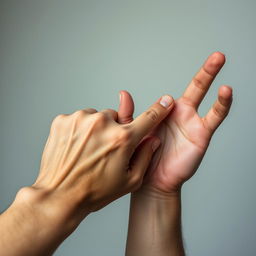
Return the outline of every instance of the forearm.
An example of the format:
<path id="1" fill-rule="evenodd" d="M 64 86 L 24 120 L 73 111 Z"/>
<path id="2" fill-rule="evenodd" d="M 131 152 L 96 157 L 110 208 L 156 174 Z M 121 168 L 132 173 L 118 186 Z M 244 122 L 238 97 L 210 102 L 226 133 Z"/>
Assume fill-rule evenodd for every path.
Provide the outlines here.
<path id="1" fill-rule="evenodd" d="M 49 200 L 32 195 L 31 191 L 23 190 L 17 194 L 17 195 L 14 201 L 8 209 L 0 215 L 0 241 L 1 255 L 16 256 L 30 255 L 41 256 L 47 256 L 52 254 L 63 241 L 75 228 L 75 226 L 68 225 L 68 219 L 65 224 L 65 217 L 59 215 L 59 220 L 56 222 L 56 217 L 51 204 L 47 205 L 46 201 Z"/>
<path id="2" fill-rule="evenodd" d="M 181 256 L 185 255 L 182 242 L 181 221 L 181 201 L 180 192 L 172 194 L 160 194 L 150 191 L 144 189 L 132 194 L 131 199 L 130 214 L 128 234 L 126 252 L 126 256 L 139 256 L 143 255 L 152 256 L 158 255 L 159 256 Z"/>

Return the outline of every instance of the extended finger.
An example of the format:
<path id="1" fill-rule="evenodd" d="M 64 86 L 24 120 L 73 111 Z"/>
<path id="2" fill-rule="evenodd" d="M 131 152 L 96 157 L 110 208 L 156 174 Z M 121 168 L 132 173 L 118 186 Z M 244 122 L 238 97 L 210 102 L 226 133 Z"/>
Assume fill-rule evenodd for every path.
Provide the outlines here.
<path id="1" fill-rule="evenodd" d="M 228 86 L 223 86 L 219 88 L 218 97 L 218 98 L 212 107 L 207 114 L 203 119 L 205 126 L 213 133 L 218 127 L 222 122 L 228 114 L 232 103 L 232 88 Z"/>
<path id="2" fill-rule="evenodd" d="M 172 109 L 174 105 L 174 101 L 172 97 L 168 95 L 164 95 L 166 96 L 163 96 L 146 111 L 144 112 L 134 120 L 134 121 L 127 125 L 132 131 L 134 139 L 136 143 L 138 142 L 151 131 L 169 114 Z"/>
<path id="3" fill-rule="evenodd" d="M 121 91 L 120 92 L 120 102 L 118 112 L 118 123 L 122 124 L 126 124 L 131 122 L 132 120 L 133 122 L 134 104 L 132 97 L 129 93 L 129 92 L 123 90 Z"/>
<path id="4" fill-rule="evenodd" d="M 225 55 L 219 52 L 215 52 L 209 56 L 201 68 L 193 78 L 192 80 L 185 91 L 183 95 L 183 97 L 187 100 L 197 109 L 199 105 L 203 99 L 213 81 L 225 62 Z"/>

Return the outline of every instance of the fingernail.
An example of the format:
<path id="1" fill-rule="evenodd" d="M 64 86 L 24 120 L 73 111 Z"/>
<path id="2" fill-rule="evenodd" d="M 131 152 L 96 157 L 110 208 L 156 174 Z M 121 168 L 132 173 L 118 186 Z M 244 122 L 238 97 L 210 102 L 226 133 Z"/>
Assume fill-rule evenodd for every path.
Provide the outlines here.
<path id="1" fill-rule="evenodd" d="M 173 100 L 173 98 L 168 95 L 164 95 L 164 97 L 163 95 L 160 101 L 160 103 L 163 107 L 167 108 L 172 104 Z"/>
<path id="2" fill-rule="evenodd" d="M 160 145 L 161 141 L 159 139 L 155 139 L 152 143 L 152 151 L 155 152 Z"/>

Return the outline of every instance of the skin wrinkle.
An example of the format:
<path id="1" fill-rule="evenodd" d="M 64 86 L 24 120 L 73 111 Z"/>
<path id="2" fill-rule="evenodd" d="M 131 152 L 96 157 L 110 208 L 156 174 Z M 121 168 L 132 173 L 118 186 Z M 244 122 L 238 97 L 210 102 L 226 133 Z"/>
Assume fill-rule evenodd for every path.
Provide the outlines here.
<path id="1" fill-rule="evenodd" d="M 204 127 L 209 133 L 210 138 L 213 136 L 211 135 L 214 131 L 213 129 L 212 131 L 208 123 L 206 118 L 204 116 L 202 119 L 202 123 Z M 208 144 L 209 146 L 209 143 Z"/>
<path id="2" fill-rule="evenodd" d="M 202 86 L 204 86 L 204 82 L 201 81 L 201 79 L 199 79 L 195 77 L 194 77 L 192 81 L 195 87 L 202 91 L 205 95 L 206 91 L 205 93 L 205 88 Z"/>
<path id="3" fill-rule="evenodd" d="M 216 75 L 211 74 L 210 72 L 206 70 L 205 66 L 203 65 L 202 69 L 206 74 L 206 75 L 210 76 L 209 88 L 211 84 L 212 83 L 216 76 Z M 218 64 L 217 66 L 219 66 Z"/>
<path id="4" fill-rule="evenodd" d="M 175 148 L 175 152 L 177 152 L 177 141 L 174 135 L 173 129 L 172 129 L 170 124 L 168 122 L 164 122 L 165 128 L 166 129 L 165 134 L 165 138 L 168 131 L 168 129 L 171 135 L 169 136 L 173 139 L 170 141 L 171 144 L 172 142 Z M 175 124 L 176 126 L 176 123 Z"/>
<path id="5" fill-rule="evenodd" d="M 220 118 L 224 118 L 226 115 L 225 107 L 218 101 L 213 108 L 213 111 L 216 116 Z"/>
<path id="6" fill-rule="evenodd" d="M 152 170 L 154 170 L 158 165 L 161 159 L 161 157 L 163 154 L 164 147 L 160 145 L 159 150 L 158 148 L 157 152 L 153 158 L 153 159 L 157 159 L 158 160 L 153 161 L 153 165 L 151 162 L 150 170 L 152 171 L 147 172 L 146 175 L 147 176 L 151 176 L 153 175 L 153 171 Z M 163 129 L 164 134 L 163 135 L 162 137 L 166 139 L 167 137 L 167 129 Z M 166 124 L 166 118 L 162 123 L 163 125 Z M 175 109 L 175 106 L 174 107 Z M 168 116 L 167 117 L 168 119 Z"/>
<path id="7" fill-rule="evenodd" d="M 175 149 L 175 151 L 174 149 L 176 156 L 177 154 L 177 144 L 175 136 L 173 136 L 173 131 L 170 126 L 169 126 L 167 122 L 164 122 L 165 127 L 164 132 L 164 138 L 168 137 L 167 136 L 167 134 L 168 130 L 169 130 L 171 134 L 171 137 L 170 144 L 171 142 L 173 146 L 174 144 Z M 158 162 L 156 166 L 159 164 L 159 168 L 161 168 L 163 170 L 162 175 L 163 179 L 168 179 L 168 176 L 165 174 L 167 173 L 164 164 L 165 161 L 161 161 L 160 164 Z M 166 153 L 164 151 L 165 147 L 164 149 L 164 146 L 161 152 L 162 159 L 163 158 L 165 158 Z M 166 151 L 168 152 L 168 148 L 167 150 L 165 150 Z"/>
<path id="8" fill-rule="evenodd" d="M 202 78 L 198 78 L 197 75 L 194 78 L 193 76 L 192 82 L 196 88 L 200 89 L 202 93 L 201 96 L 202 100 L 204 98 L 216 76 L 217 75 L 212 74 L 208 71 L 207 70 L 203 64 L 201 71 L 202 71 L 208 76 L 207 80 L 206 78 L 207 82 L 203 81 L 202 82 Z M 200 74 L 200 70 L 198 74 L 199 76 Z M 215 64 L 214 64 L 216 66 L 220 66 Z M 203 85 L 205 84 L 206 86 Z M 198 105 L 197 107 L 199 107 Z"/>
<path id="9" fill-rule="evenodd" d="M 189 138 L 189 137 L 186 133 L 184 128 L 182 128 L 182 125 L 177 125 L 177 124 L 174 120 L 173 123 L 175 123 L 177 127 L 177 128 L 181 133 L 184 137 L 186 139 L 191 143 L 198 147 L 199 149 L 203 151 L 205 149 L 199 145 L 195 142 Z M 171 125 L 167 123 L 166 124 L 167 128 L 169 129 L 172 134 L 173 134 L 172 131 Z M 173 136 L 174 138 L 176 137 L 174 136 Z M 176 148 L 176 143 L 175 146 Z"/>
<path id="10" fill-rule="evenodd" d="M 161 145 L 157 153 L 158 158 L 155 162 L 154 160 L 154 164 L 150 166 L 150 169 L 151 171 L 146 172 L 145 177 L 145 178 L 149 176 L 153 176 L 153 172 L 152 170 L 154 170 L 157 166 L 161 158 L 164 148 L 165 147 L 161 147 Z M 154 157 L 156 158 L 156 154 Z"/>

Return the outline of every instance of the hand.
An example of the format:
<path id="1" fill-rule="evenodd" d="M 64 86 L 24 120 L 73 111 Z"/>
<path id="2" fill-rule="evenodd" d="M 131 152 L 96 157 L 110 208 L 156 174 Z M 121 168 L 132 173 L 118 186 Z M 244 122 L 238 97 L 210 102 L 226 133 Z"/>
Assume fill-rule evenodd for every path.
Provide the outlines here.
<path id="1" fill-rule="evenodd" d="M 69 219 L 65 215 L 75 214 L 79 216 L 83 219 L 85 215 L 92 211 L 98 210 L 112 201 L 125 194 L 135 190 L 141 185 L 143 177 L 154 151 L 159 144 L 159 139 L 152 137 L 144 141 L 136 148 L 143 137 L 163 119 L 164 119 L 171 110 L 173 106 L 172 97 L 165 96 L 161 98 L 170 100 L 170 107 L 164 107 L 160 103 L 160 99 L 145 112 L 132 122 L 125 125 L 121 125 L 117 123 L 117 112 L 113 110 L 109 109 L 98 112 L 93 109 L 88 109 L 77 111 L 70 115 L 60 115 L 55 118 L 52 124 L 50 132 L 42 157 L 39 176 L 31 187 L 26 188 L 21 191 L 23 196 L 29 194 L 30 197 L 45 198 L 50 210 L 54 215 L 58 216 L 58 221 L 62 215 L 65 219 Z"/>
<path id="2" fill-rule="evenodd" d="M 167 193 L 174 192 L 180 189 L 181 185 L 195 173 L 206 151 L 213 133 L 225 118 L 229 111 L 232 100 L 232 89 L 228 86 L 223 86 L 219 88 L 218 99 L 205 117 L 200 117 L 197 112 L 199 106 L 215 77 L 225 62 L 225 56 L 218 51 L 209 56 L 199 71 L 192 80 L 182 96 L 175 101 L 175 108 L 155 130 L 154 134 L 160 138 L 162 143 L 158 150 L 154 156 L 146 176 L 143 187 L 149 187 L 161 192 Z M 122 124 L 132 120 L 133 108 L 133 102 L 131 97 L 127 92 L 123 92 L 123 97 L 119 109 L 119 119 Z"/>
<path id="3" fill-rule="evenodd" d="M 119 197 L 138 188 L 141 184 L 146 170 L 153 154 L 160 142 L 158 138 L 152 136 L 141 142 L 142 138 L 165 118 L 174 106 L 174 100 L 169 96 L 164 96 L 132 122 L 126 125 L 121 125 L 116 122 L 118 115 L 116 111 L 109 109 L 98 112 L 93 109 L 80 110 L 70 115 L 60 115 L 55 118 L 50 129 L 50 134 L 46 143 L 42 157 L 39 176 L 32 186 L 24 187 L 18 192 L 14 201 L 11 205 L 0 217 L 1 233 L 0 246 L 5 255 L 51 255 L 65 238 L 71 234 L 85 217 L 91 212 L 99 209 Z"/>

